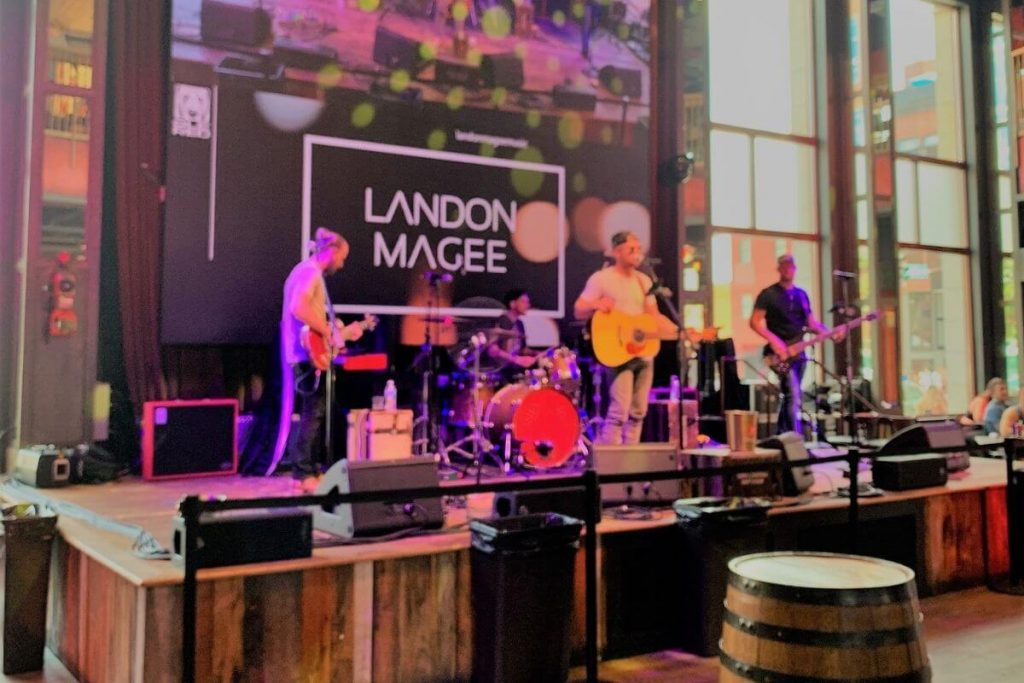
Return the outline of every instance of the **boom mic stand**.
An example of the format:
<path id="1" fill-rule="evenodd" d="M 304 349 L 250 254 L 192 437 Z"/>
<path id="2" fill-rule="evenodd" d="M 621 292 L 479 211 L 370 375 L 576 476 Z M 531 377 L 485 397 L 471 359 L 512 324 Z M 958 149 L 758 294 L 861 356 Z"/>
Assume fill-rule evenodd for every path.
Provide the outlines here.
<path id="1" fill-rule="evenodd" d="M 853 359 L 853 348 L 850 329 L 847 333 L 843 341 L 845 357 L 845 376 L 841 379 L 834 373 L 830 372 L 819 363 L 828 375 L 838 380 L 841 387 L 841 406 L 840 413 L 842 418 L 845 410 L 845 418 L 849 431 L 852 445 L 861 445 L 856 420 L 856 400 L 861 401 L 877 413 L 877 407 L 858 392 L 853 389 L 854 364 Z M 849 287 L 851 280 L 855 277 L 854 273 L 838 271 L 833 271 L 833 276 L 841 282 L 842 297 L 841 306 L 834 307 L 839 319 L 840 324 L 845 324 L 851 319 L 849 302 L 851 302 Z"/>
<path id="2" fill-rule="evenodd" d="M 675 324 L 679 331 L 677 338 L 677 366 L 681 387 L 687 387 L 689 371 L 689 357 L 684 339 L 683 329 L 681 316 L 677 307 L 671 299 L 671 290 L 663 286 L 654 269 L 654 259 L 646 259 L 641 266 L 641 271 L 652 279 L 652 289 L 646 294 L 653 294 L 659 302 L 664 305 L 664 309 L 669 320 Z M 676 447 L 681 447 L 684 439 L 687 426 L 685 412 L 683 407 L 685 391 L 681 391 L 677 407 L 677 418 L 679 426 L 679 441 Z"/>

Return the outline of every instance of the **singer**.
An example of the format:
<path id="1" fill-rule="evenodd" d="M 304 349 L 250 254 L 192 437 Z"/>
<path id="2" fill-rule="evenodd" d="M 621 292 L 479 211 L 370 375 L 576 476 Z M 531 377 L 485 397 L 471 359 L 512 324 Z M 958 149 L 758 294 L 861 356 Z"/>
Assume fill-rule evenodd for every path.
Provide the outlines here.
<path id="1" fill-rule="evenodd" d="M 643 314 L 658 315 L 657 303 L 653 295 L 654 283 L 650 277 L 638 270 L 644 256 L 642 246 L 636 234 L 630 231 L 615 233 L 610 239 L 614 264 L 592 274 L 573 306 L 576 319 L 587 319 L 596 311 L 610 312 L 616 310 L 631 315 Z M 608 408 L 599 438 L 600 442 L 606 444 L 635 444 L 640 440 L 643 423 L 648 407 L 649 394 L 653 379 L 653 358 L 636 357 L 622 365 L 609 369 L 611 376 Z"/>
<path id="2" fill-rule="evenodd" d="M 788 377 L 780 377 L 781 390 L 780 411 L 777 423 L 777 433 L 795 431 L 805 437 L 801 416 L 802 392 L 801 385 L 807 359 L 803 352 L 793 357 L 789 352 L 790 345 L 800 341 L 806 332 L 830 333 L 830 329 L 817 319 L 812 309 L 807 292 L 795 285 L 796 263 L 792 254 L 786 253 L 777 258 L 778 281 L 760 292 L 754 304 L 754 309 L 749 322 L 751 328 L 768 342 L 763 351 L 765 356 L 773 354 L 781 360 L 788 360 Z M 843 338 L 843 332 L 836 332 L 833 337 L 837 342 Z"/>

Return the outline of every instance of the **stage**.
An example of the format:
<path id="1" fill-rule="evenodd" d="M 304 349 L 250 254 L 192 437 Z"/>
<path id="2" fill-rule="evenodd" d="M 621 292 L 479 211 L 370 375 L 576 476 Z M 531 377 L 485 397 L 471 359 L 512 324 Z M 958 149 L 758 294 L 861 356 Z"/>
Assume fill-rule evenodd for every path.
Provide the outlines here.
<path id="1" fill-rule="evenodd" d="M 319 548 L 307 559 L 199 571 L 197 680 L 338 680 L 411 681 L 469 680 L 472 660 L 472 607 L 470 589 L 470 542 L 466 514 L 488 515 L 491 501 L 482 495 L 469 498 L 468 509 L 449 506 L 444 530 L 434 534 L 379 543 Z M 53 558 L 48 633 L 49 646 L 80 680 L 179 681 L 183 570 L 167 561 L 141 559 L 132 553 L 132 538 L 63 515 Z M 1006 571 L 1005 462 L 974 457 L 971 468 L 944 485 L 861 500 L 862 538 L 866 550 L 886 534 L 877 530 L 894 529 L 882 552 L 909 546 L 922 597 L 984 583 L 987 577 Z M 618 520 L 606 515 L 599 527 L 599 646 L 606 659 L 679 647 L 679 612 L 687 611 L 679 564 L 688 561 L 676 539 L 675 514 L 665 509 L 648 521 Z M 229 477 L 151 482 L 130 479 L 103 485 L 40 490 L 5 485 L 3 496 L 17 499 L 27 492 L 75 505 L 100 518 L 140 526 L 168 547 L 178 499 L 189 493 L 237 498 L 295 494 L 295 487 L 288 478 Z M 848 502 L 826 494 L 841 475 L 834 467 L 818 465 L 829 471 L 817 477 L 812 501 L 772 508 L 763 541 L 768 549 L 838 549 L 825 546 L 842 540 Z M 577 662 L 584 645 L 583 552 L 578 553 L 572 643 Z"/>

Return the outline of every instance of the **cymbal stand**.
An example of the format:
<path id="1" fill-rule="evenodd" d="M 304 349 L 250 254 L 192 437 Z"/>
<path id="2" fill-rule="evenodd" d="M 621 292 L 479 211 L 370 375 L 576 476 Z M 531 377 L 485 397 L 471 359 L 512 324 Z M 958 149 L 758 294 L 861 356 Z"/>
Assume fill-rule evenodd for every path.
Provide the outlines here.
<path id="1" fill-rule="evenodd" d="M 438 433 L 438 421 L 434 416 L 435 397 L 432 388 L 436 383 L 437 369 L 431 327 L 435 318 L 435 308 L 439 299 L 440 278 L 429 276 L 427 281 L 430 292 L 427 301 L 427 314 L 424 321 L 424 340 L 417 360 L 426 359 L 425 369 L 421 375 L 420 393 L 418 410 L 419 414 L 414 423 L 414 433 L 417 437 L 414 442 L 414 449 L 422 456 L 436 454 L 440 462 L 447 466 L 451 465 Z"/>
<path id="2" fill-rule="evenodd" d="M 449 458 L 451 453 L 456 453 L 473 461 L 467 470 L 475 467 L 478 481 L 482 473 L 482 459 L 484 455 L 490 455 L 494 448 L 484 431 L 484 427 L 480 401 L 480 390 L 482 373 L 480 369 L 480 356 L 488 348 L 489 340 L 485 333 L 477 333 L 470 339 L 470 347 L 472 351 L 472 378 L 473 382 L 471 418 L 473 423 L 470 434 L 445 447 L 442 452 L 445 458 Z M 463 448 L 467 443 L 472 445 L 471 453 Z M 508 459 L 504 463 L 504 471 L 508 472 Z"/>

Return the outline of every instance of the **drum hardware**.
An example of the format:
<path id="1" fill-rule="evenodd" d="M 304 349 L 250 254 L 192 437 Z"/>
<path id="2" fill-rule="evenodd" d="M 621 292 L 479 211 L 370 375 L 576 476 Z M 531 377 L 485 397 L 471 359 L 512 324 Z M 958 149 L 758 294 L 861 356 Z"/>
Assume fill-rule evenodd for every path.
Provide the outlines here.
<path id="1" fill-rule="evenodd" d="M 450 454 L 455 453 L 472 461 L 466 472 L 475 468 L 478 480 L 482 476 L 483 456 L 493 456 L 494 446 L 485 431 L 486 425 L 481 416 L 481 389 L 483 374 L 480 367 L 481 357 L 492 341 L 484 331 L 473 334 L 467 347 L 470 351 L 466 356 L 472 359 L 471 380 L 472 384 L 471 405 L 469 419 L 470 433 L 443 449 L 443 457 L 450 463 Z M 509 471 L 508 460 L 500 464 L 505 472 Z M 471 452 L 464 449 L 468 443 L 471 447 Z"/>

